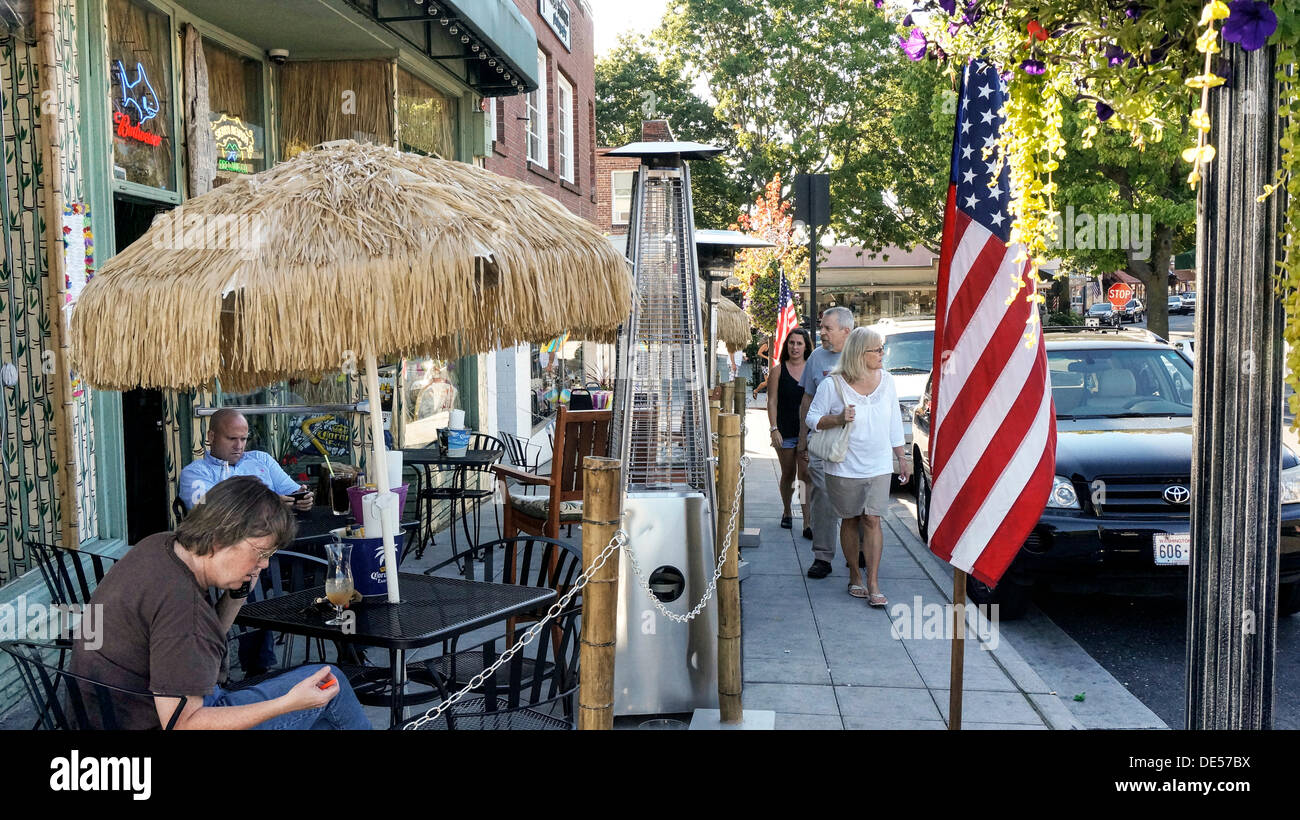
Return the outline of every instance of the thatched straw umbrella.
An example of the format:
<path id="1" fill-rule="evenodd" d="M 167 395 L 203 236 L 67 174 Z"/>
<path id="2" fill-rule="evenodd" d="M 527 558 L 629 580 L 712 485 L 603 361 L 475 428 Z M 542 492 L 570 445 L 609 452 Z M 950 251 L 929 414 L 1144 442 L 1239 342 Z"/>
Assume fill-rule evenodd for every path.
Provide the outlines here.
<path id="1" fill-rule="evenodd" d="M 732 352 L 746 348 L 752 340 L 751 322 L 745 311 L 728 298 L 722 298 L 717 301 L 717 338 L 725 343 Z"/>
<path id="2" fill-rule="evenodd" d="M 82 378 L 103 389 L 204 387 L 219 379 L 224 389 L 243 391 L 278 380 L 340 369 L 352 362 L 365 365 L 376 449 L 374 470 L 383 505 L 388 492 L 376 369 L 379 356 L 454 356 L 552 338 L 567 330 L 582 338 L 608 338 L 630 312 L 634 284 L 626 261 L 591 225 L 533 187 L 469 165 L 408 154 L 386 147 L 342 141 L 319 146 L 265 172 L 236 180 L 188 201 L 156 222 L 144 236 L 109 261 L 83 291 L 71 323 L 73 358 Z M 395 567 L 391 532 L 384 526 L 386 566 Z M 396 601 L 396 573 L 391 571 L 389 598 Z"/>

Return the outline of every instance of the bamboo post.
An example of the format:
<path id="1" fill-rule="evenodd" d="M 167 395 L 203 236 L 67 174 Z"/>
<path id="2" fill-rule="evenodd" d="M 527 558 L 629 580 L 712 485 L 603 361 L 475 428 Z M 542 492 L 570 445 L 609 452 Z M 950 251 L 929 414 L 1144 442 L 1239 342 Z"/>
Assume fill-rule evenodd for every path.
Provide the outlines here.
<path id="1" fill-rule="evenodd" d="M 56 541 L 67 548 L 79 548 L 81 539 L 79 529 L 79 500 L 75 492 L 76 470 L 76 406 L 71 389 L 72 361 L 67 327 L 70 315 L 66 308 L 67 296 L 62 228 L 65 193 L 63 189 L 63 154 L 59 125 L 60 114 L 67 111 L 67 102 L 59 95 L 60 59 L 56 44 L 55 2 L 42 0 L 34 8 L 38 43 L 41 126 L 38 134 L 45 174 L 39 182 L 44 189 L 45 248 L 47 256 L 47 309 L 51 331 L 48 350 L 54 353 L 56 366 L 51 383 L 51 401 L 54 411 L 51 427 L 58 470 L 53 482 L 59 510 Z"/>
<path id="2" fill-rule="evenodd" d="M 617 597 L 620 555 L 617 550 L 590 579 L 583 591 L 579 668 L 579 701 L 578 730 L 610 730 L 613 725 L 613 696 L 617 617 Z M 584 495 L 581 533 L 584 571 L 593 565 L 620 526 L 622 517 L 621 464 L 617 459 L 585 457 L 583 467 Z"/>
<path id="3" fill-rule="evenodd" d="M 718 420 L 721 407 L 721 403 L 719 399 L 710 399 L 709 404 L 709 430 L 714 433 L 718 432 Z M 712 445 L 712 453 L 716 458 L 717 452 L 717 445 Z"/>
<path id="4" fill-rule="evenodd" d="M 748 386 L 744 389 L 738 390 L 734 393 L 735 412 L 741 420 L 740 425 L 741 445 L 740 450 L 743 455 L 745 447 L 745 434 L 744 430 L 747 416 L 747 406 Z M 740 500 L 737 521 L 737 533 L 743 532 L 745 528 L 745 512 L 746 496 L 745 489 L 742 485 L 740 492 Z"/>
<path id="5" fill-rule="evenodd" d="M 720 406 L 720 412 L 730 412 L 734 402 L 733 397 L 736 380 L 732 380 L 721 385 Z"/>
<path id="6" fill-rule="evenodd" d="M 720 719 L 724 723 L 739 723 L 743 721 L 741 659 L 741 615 L 738 570 L 739 566 L 738 529 L 729 532 L 731 509 L 736 498 L 740 467 L 741 445 L 739 416 L 728 413 L 719 416 L 719 475 L 717 491 L 717 546 L 727 552 L 718 584 L 718 680 Z"/>
<path id="7" fill-rule="evenodd" d="M 964 672 L 964 649 L 966 602 L 966 574 L 961 570 L 954 567 L 953 592 L 954 620 L 950 672 L 950 703 L 949 730 L 961 730 L 962 699 L 962 692 Z"/>

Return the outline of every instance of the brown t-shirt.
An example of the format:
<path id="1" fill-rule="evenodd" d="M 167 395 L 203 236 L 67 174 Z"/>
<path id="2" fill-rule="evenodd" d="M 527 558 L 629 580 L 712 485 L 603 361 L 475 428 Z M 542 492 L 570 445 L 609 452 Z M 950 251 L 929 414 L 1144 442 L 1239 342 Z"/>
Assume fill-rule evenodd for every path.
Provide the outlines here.
<path id="1" fill-rule="evenodd" d="M 193 573 L 173 551 L 174 532 L 162 532 L 143 539 L 115 564 L 99 584 L 89 603 L 102 606 L 101 625 L 102 647 L 94 651 L 75 645 L 69 670 L 94 680 L 119 687 L 172 695 L 205 695 L 212 694 L 226 654 L 226 638 L 214 608 Z M 124 729 L 156 729 L 161 727 L 153 701 L 148 698 L 122 695 L 113 701 L 117 719 Z"/>

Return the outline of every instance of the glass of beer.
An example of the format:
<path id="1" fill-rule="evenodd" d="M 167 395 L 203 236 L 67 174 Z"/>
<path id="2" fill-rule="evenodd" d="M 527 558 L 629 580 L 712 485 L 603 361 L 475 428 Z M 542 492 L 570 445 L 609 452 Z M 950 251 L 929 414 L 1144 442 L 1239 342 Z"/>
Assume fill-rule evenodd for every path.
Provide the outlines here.
<path id="1" fill-rule="evenodd" d="M 354 584 L 351 566 L 351 553 L 352 545 L 335 541 L 326 544 L 328 567 L 325 586 L 326 596 L 335 609 L 335 616 L 324 623 L 328 625 L 344 625 L 343 611 L 350 604 L 354 591 Z"/>

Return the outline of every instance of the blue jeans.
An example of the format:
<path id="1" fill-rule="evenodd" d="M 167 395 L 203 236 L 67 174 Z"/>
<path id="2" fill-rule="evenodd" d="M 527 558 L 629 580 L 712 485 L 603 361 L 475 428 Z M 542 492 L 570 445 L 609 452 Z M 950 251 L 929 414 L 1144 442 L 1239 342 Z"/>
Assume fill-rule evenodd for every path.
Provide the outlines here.
<path id="1" fill-rule="evenodd" d="M 369 730 L 373 728 L 345 677 L 335 667 L 333 671 L 339 688 L 338 694 L 325 706 L 286 713 L 252 727 L 259 730 L 289 729 L 294 730 Z M 294 686 L 323 667 L 318 664 L 299 667 L 267 679 L 247 688 L 228 690 L 217 685 L 213 694 L 204 698 L 204 706 L 236 706 L 272 700 L 285 694 Z"/>

